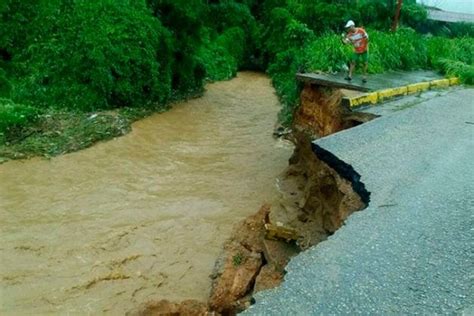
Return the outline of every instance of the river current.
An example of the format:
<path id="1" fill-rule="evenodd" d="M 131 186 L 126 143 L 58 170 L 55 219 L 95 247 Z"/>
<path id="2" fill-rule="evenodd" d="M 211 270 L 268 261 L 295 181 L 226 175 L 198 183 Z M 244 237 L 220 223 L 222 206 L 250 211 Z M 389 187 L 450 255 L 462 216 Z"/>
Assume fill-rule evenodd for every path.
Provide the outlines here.
<path id="1" fill-rule="evenodd" d="M 85 150 L 47 160 L 38 158 L 22 161 L 13 161 L 0 165 L 0 314 L 122 314 L 149 300 L 160 299 L 178 300 L 189 299 L 206 300 L 211 286 L 210 274 L 225 239 L 229 237 L 233 224 L 258 210 L 263 203 L 278 203 L 275 178 L 286 166 L 292 150 L 291 145 L 271 137 L 279 105 L 268 78 L 260 73 L 242 72 L 233 80 L 209 84 L 203 97 L 175 104 L 169 112 L 154 115 L 134 123 L 132 132 L 125 136 L 99 144 Z"/>

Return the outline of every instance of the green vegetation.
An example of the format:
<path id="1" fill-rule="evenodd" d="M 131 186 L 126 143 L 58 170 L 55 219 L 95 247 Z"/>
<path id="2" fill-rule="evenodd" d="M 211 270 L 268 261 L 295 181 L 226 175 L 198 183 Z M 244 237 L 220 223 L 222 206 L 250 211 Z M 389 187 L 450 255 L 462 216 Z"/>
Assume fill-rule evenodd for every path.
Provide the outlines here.
<path id="1" fill-rule="evenodd" d="M 235 267 L 240 266 L 243 262 L 244 257 L 242 253 L 238 252 L 240 253 L 235 254 L 232 258 L 233 266 Z"/>
<path id="2" fill-rule="evenodd" d="M 472 54 L 474 50 L 474 24 L 450 24 L 428 21 L 426 10 L 413 0 L 405 0 L 401 16 L 401 26 L 396 33 L 389 32 L 395 5 L 395 0 L 212 0 L 100 0 L 96 1 L 76 0 L 3 0 L 0 6 L 0 157 L 12 157 L 38 155 L 54 155 L 83 148 L 97 141 L 121 135 L 130 129 L 130 123 L 150 113 L 168 109 L 170 102 L 201 94 L 205 82 L 229 79 L 242 69 L 265 71 L 269 74 L 283 105 L 279 120 L 286 124 L 291 122 L 293 110 L 298 100 L 299 88 L 294 75 L 297 71 L 337 72 L 345 68 L 352 49 L 341 44 L 340 35 L 348 18 L 366 27 L 370 35 L 370 72 L 375 73 L 396 69 L 435 69 L 447 74 L 459 76 L 465 83 L 474 84 L 474 66 Z"/>
<path id="3" fill-rule="evenodd" d="M 16 104 L 12 101 L 8 99 L 0 98 L 0 142 L 7 142 L 10 138 L 19 137 L 16 135 L 21 135 L 24 127 L 29 125 L 34 122 L 37 117 L 38 111 L 33 107 L 20 104 Z"/>

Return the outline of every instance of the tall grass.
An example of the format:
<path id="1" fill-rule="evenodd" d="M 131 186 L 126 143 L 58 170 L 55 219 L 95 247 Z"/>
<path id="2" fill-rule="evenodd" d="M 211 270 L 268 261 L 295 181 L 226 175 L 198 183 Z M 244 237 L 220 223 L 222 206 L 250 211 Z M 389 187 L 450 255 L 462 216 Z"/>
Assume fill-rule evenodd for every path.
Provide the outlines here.
<path id="1" fill-rule="evenodd" d="M 13 133 L 18 133 L 23 127 L 29 123 L 33 122 L 37 117 L 38 113 L 37 109 L 33 107 L 14 103 L 11 99 L 0 98 L 0 144 L 8 140 Z"/>

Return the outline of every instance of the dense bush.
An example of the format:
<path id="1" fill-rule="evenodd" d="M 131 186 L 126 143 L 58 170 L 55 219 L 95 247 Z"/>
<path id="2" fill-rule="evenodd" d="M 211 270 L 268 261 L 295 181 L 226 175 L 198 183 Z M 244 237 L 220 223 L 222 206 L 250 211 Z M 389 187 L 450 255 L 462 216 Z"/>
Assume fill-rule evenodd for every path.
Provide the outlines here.
<path id="1" fill-rule="evenodd" d="M 447 39 L 443 37 L 433 37 L 427 39 L 428 63 L 431 67 L 439 70 L 449 75 L 459 76 L 463 82 L 470 84 L 474 84 L 474 38 L 470 37 L 457 38 L 453 39 Z"/>
<path id="2" fill-rule="evenodd" d="M 207 80 L 213 81 L 229 79 L 236 75 L 239 68 L 239 62 L 241 61 L 243 53 L 243 45 L 240 45 L 244 39 L 243 31 L 239 28 L 230 28 L 216 38 L 211 40 L 211 35 L 208 33 L 202 34 L 205 41 L 200 51 L 200 57 L 205 65 L 206 71 L 206 76 Z"/>
<path id="3" fill-rule="evenodd" d="M 370 31 L 370 62 L 371 72 L 381 72 L 394 69 L 407 70 L 426 68 L 427 64 L 427 52 L 424 39 L 412 29 L 406 28 L 402 28 L 394 33 L 387 33 L 375 31 Z"/>
<path id="4" fill-rule="evenodd" d="M 203 43 L 201 36 L 204 25 L 203 18 L 205 11 L 205 7 L 201 0 L 147 0 L 148 5 L 151 9 L 154 16 L 162 22 L 163 26 L 167 28 L 171 33 L 172 37 L 172 55 L 159 59 L 167 62 L 171 64 L 172 74 L 172 88 L 174 92 L 179 95 L 186 95 L 202 89 L 205 76 L 205 66 L 199 56 L 199 51 Z"/>
<path id="5" fill-rule="evenodd" d="M 315 38 L 314 32 L 308 28 L 306 24 L 300 22 L 286 9 L 279 7 L 275 7 L 266 18 L 266 24 L 263 30 L 262 37 L 262 42 L 265 49 L 265 64 L 267 64 L 267 70 L 272 79 L 272 82 L 283 105 L 283 108 L 279 115 L 279 119 L 287 123 L 291 116 L 292 110 L 298 97 L 298 93 L 297 84 L 295 76 L 296 72 L 305 70 L 305 61 L 303 57 L 307 47 Z"/>
<path id="6" fill-rule="evenodd" d="M 234 1 L 224 0 L 217 3 L 210 3 L 208 10 L 208 16 L 207 23 L 208 27 L 218 34 L 225 34 L 229 29 L 238 30 L 244 36 L 238 39 L 234 38 L 236 40 L 233 44 L 234 48 L 229 50 L 228 46 L 224 47 L 233 55 L 235 54 L 231 51 L 235 49 L 243 51 L 237 60 L 239 69 L 253 69 L 262 67 L 259 59 L 260 55 L 260 49 L 258 42 L 260 31 L 259 26 L 251 11 L 251 7 L 255 5 L 255 1 L 242 1 L 245 3 L 241 3 Z"/>
<path id="7" fill-rule="evenodd" d="M 10 81 L 8 80 L 6 72 L 2 69 L 0 67 L 0 97 L 10 97 L 11 85 Z"/>
<path id="8" fill-rule="evenodd" d="M 28 0 L 21 1 L 15 0 L 2 0 L 0 3 L 0 18 L 2 30 L 0 33 L 0 51 L 2 54 L 1 58 L 9 59 L 14 55 L 22 52 L 30 44 L 32 40 L 41 35 L 41 29 L 36 29 L 31 26 L 31 22 L 35 20 L 40 10 L 38 1 Z M 46 12 L 47 5 L 45 3 L 44 8 Z"/>
<path id="9" fill-rule="evenodd" d="M 312 0 L 299 0 L 297 1 L 288 1 L 288 9 L 294 16 L 297 20 L 306 25 L 317 34 L 320 35 L 328 32 L 329 31 L 338 31 L 342 29 L 347 20 L 351 19 L 359 21 L 360 19 L 360 14 L 355 5 L 347 5 L 347 3 L 320 0 L 316 1 Z"/>
<path id="10" fill-rule="evenodd" d="M 427 39 L 427 44 L 429 61 L 431 66 L 437 67 L 437 61 L 440 59 L 445 59 L 456 60 L 470 65 L 474 64 L 474 40 L 472 37 L 468 37 L 452 39 L 448 39 L 441 37 L 432 37 Z"/>
<path id="11" fill-rule="evenodd" d="M 80 1 L 61 3 L 46 15 L 40 15 L 31 23 L 37 27 L 41 27 L 44 33 L 42 37 L 31 43 L 28 49 L 22 51 L 15 59 L 22 68 L 19 73 L 27 73 L 19 82 L 12 94 L 12 98 L 43 107 L 53 105 L 60 107 L 87 110 L 127 105 L 131 106 L 142 105 L 152 101 L 165 102 L 170 93 L 170 35 L 150 13 L 144 5 L 131 5 L 126 1 L 109 1 L 96 2 Z"/>
<path id="12" fill-rule="evenodd" d="M 11 132 L 16 132 L 28 123 L 33 122 L 37 117 L 38 111 L 34 107 L 17 104 L 10 100 L 11 99 L 0 98 L 0 144 L 9 138 Z"/>

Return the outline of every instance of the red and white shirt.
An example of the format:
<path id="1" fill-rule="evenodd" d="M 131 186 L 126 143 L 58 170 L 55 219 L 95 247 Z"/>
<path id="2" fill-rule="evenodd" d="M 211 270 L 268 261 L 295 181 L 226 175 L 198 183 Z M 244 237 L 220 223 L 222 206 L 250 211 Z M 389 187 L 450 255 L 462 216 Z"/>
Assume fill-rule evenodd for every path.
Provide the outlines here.
<path id="1" fill-rule="evenodd" d="M 354 47 L 356 53 L 363 53 L 367 51 L 368 47 L 368 35 L 364 29 L 362 28 L 355 28 L 354 31 L 350 32 L 346 35 L 346 39 L 350 41 Z"/>

